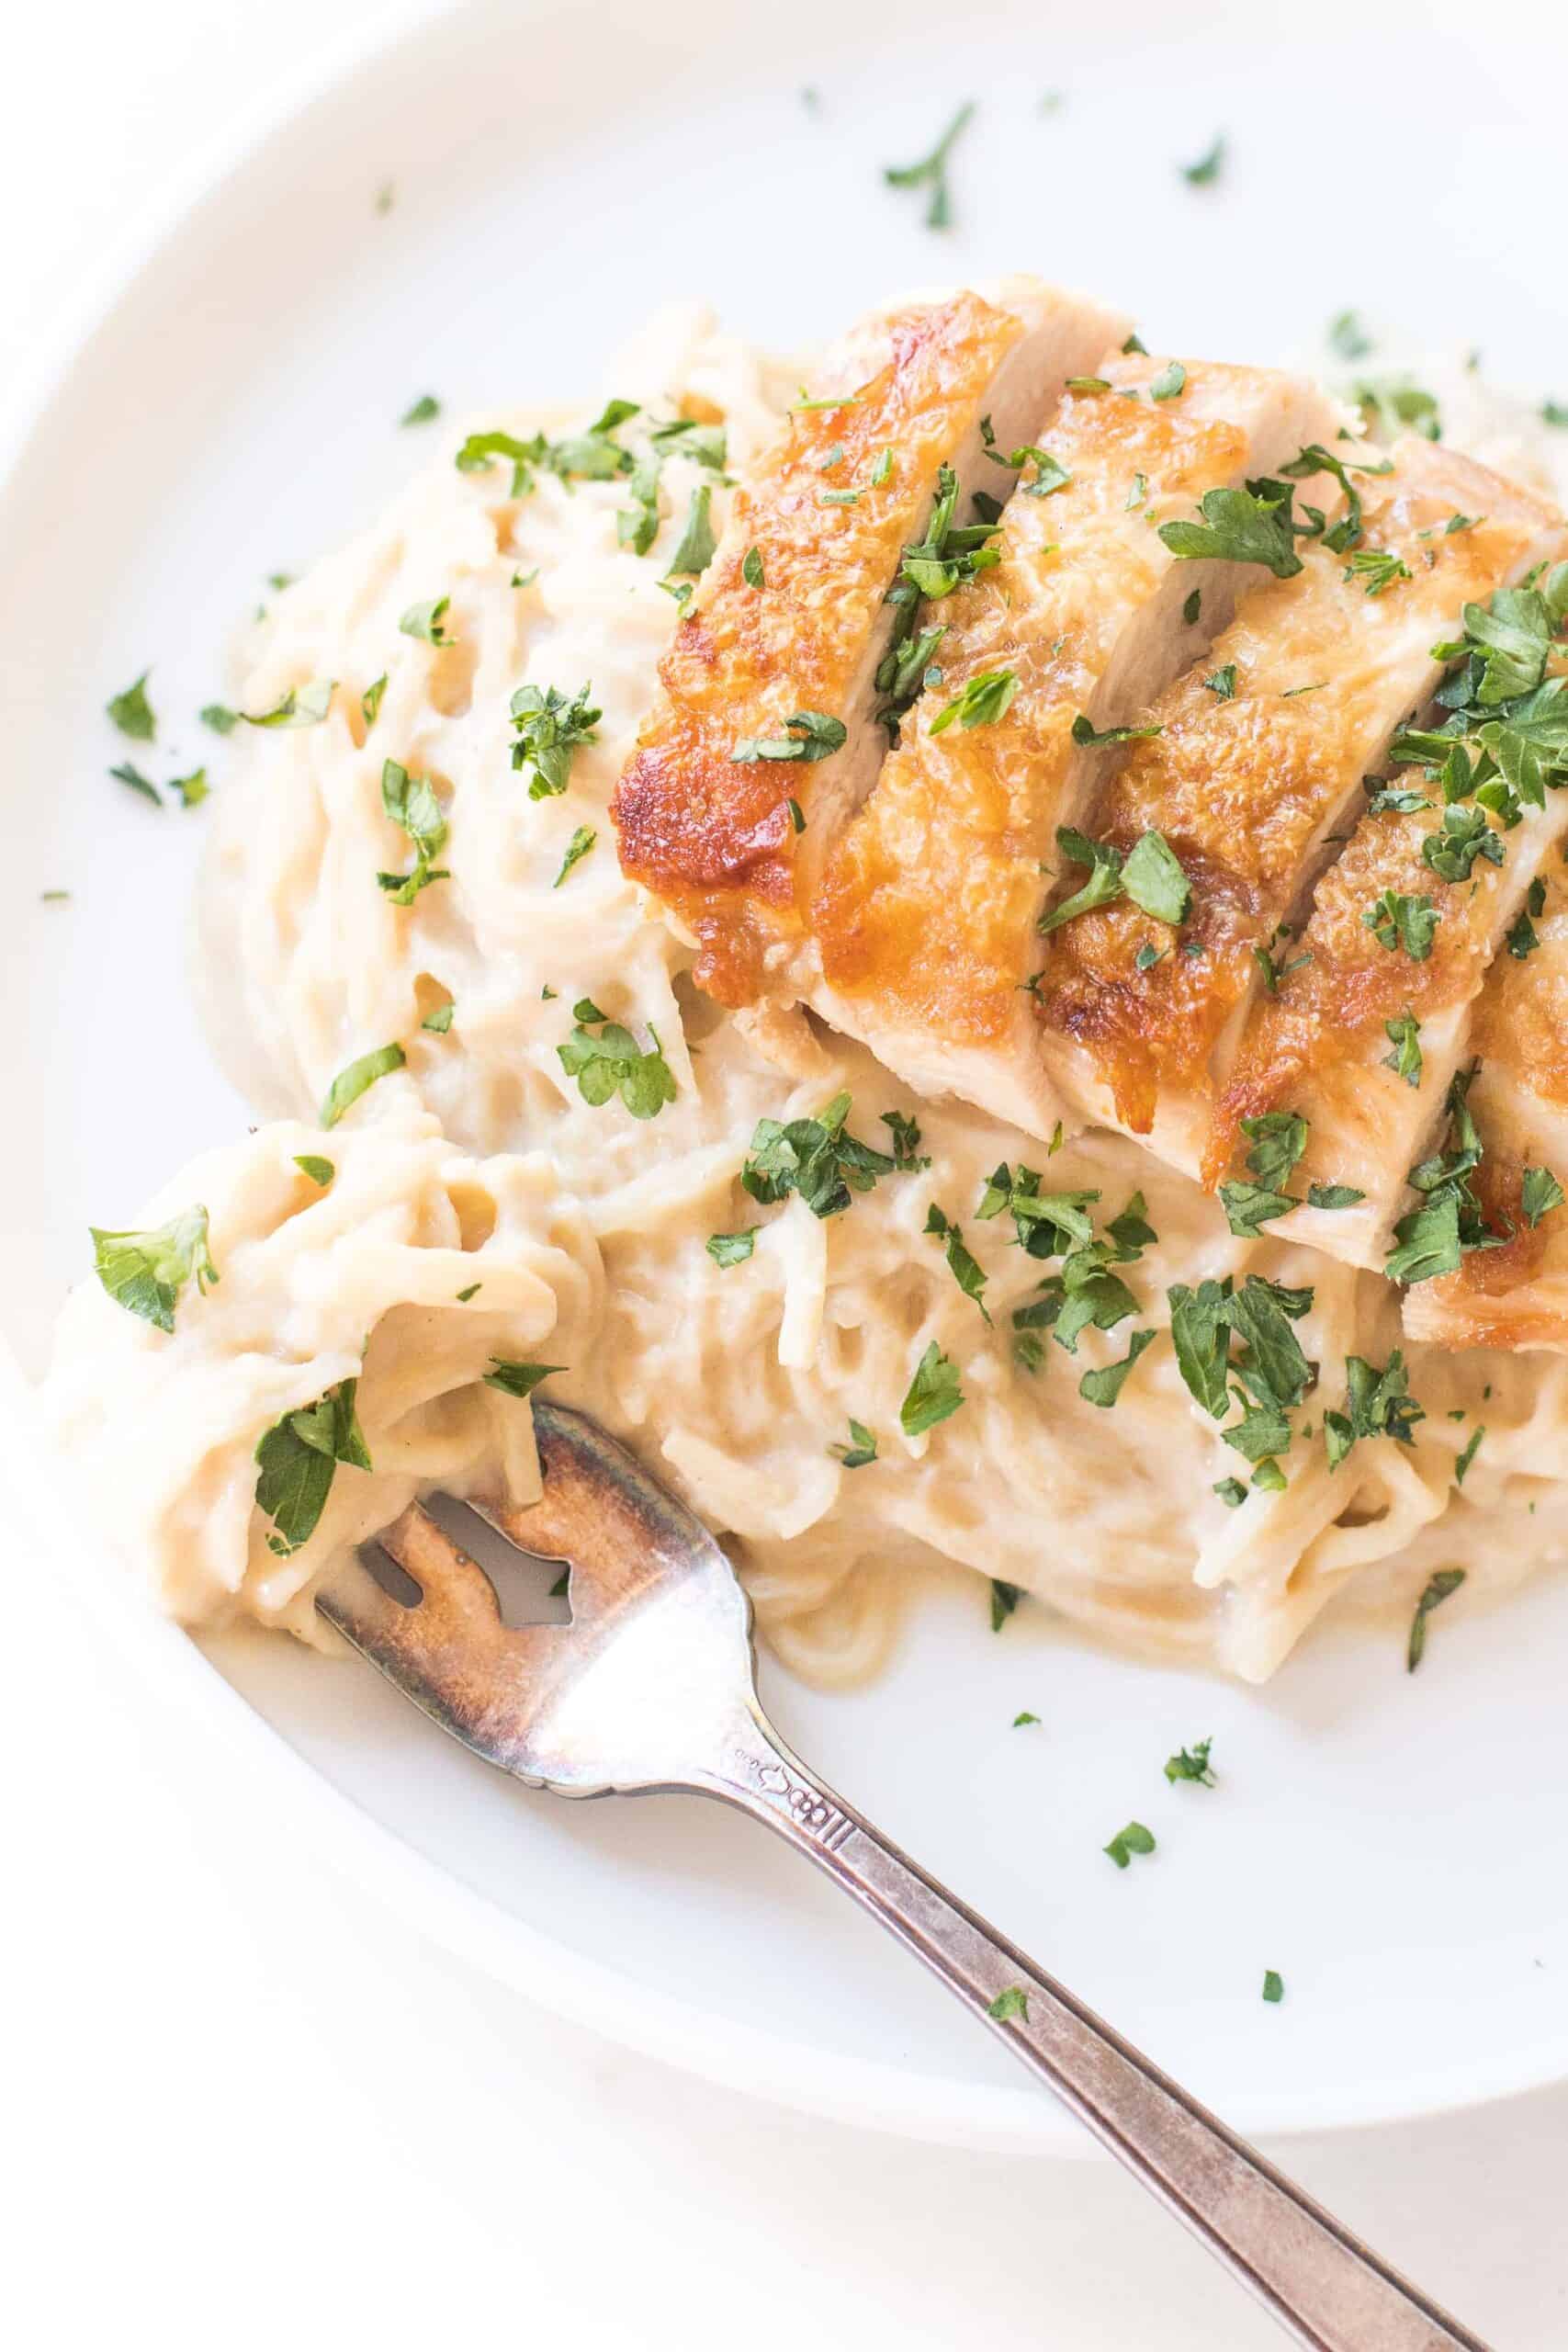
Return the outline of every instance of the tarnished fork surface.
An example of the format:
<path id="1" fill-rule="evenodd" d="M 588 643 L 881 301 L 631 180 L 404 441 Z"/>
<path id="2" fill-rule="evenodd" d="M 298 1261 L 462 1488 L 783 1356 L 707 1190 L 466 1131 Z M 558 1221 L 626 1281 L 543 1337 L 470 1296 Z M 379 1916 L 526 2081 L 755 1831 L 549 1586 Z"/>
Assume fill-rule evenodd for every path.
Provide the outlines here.
<path id="1" fill-rule="evenodd" d="M 810 1772 L 768 1724 L 756 1698 L 749 1604 L 725 1555 L 706 1529 L 588 1418 L 535 1401 L 543 1499 L 524 1510 L 468 1498 L 498 1531 L 531 1555 L 569 1563 L 571 1623 L 506 1628 L 491 1581 L 416 1504 L 379 1541 L 419 1593 L 406 1604 L 356 1562 L 317 1594 L 321 1615 L 442 1727 L 526 1784 L 576 1796 L 678 1789 L 719 1797 L 773 1827 L 816 1861 L 942 1979 L 1312 2352 L 1488 2352 L 1071 1996 L 925 1873 Z"/>

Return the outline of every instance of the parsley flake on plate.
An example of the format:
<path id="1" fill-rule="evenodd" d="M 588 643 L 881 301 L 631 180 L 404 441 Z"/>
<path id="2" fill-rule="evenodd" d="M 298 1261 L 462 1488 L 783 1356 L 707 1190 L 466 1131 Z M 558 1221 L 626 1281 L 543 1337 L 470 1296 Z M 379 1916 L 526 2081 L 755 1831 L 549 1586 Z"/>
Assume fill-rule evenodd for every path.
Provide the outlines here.
<path id="1" fill-rule="evenodd" d="M 294 1162 L 317 1186 L 323 1189 L 332 1183 L 335 1176 L 335 1166 L 330 1159 L 313 1155 L 301 1155 L 295 1158 Z"/>
<path id="2" fill-rule="evenodd" d="M 151 670 L 144 670 L 130 686 L 113 695 L 106 706 L 107 714 L 119 731 L 131 741 L 148 742 L 155 740 L 157 719 L 144 690 Z"/>
<path id="3" fill-rule="evenodd" d="M 1017 2018 L 1028 2020 L 1028 1996 L 1021 1986 L 1011 1985 L 1001 1990 L 987 2006 L 987 2016 L 1002 2023 Z"/>
<path id="4" fill-rule="evenodd" d="M 1215 1777 L 1211 1767 L 1212 1736 L 1195 1743 L 1190 1750 L 1183 1747 L 1168 1758 L 1164 1767 L 1165 1777 L 1169 1783 L 1190 1782 L 1207 1787 L 1215 1786 Z"/>
<path id="5" fill-rule="evenodd" d="M 924 219 L 927 229 L 942 230 L 952 225 L 952 203 L 947 174 L 948 162 L 953 150 L 976 112 L 974 102 L 966 102 L 958 109 L 929 155 L 908 166 L 884 168 L 883 177 L 887 186 L 900 189 L 929 188 L 930 194 Z"/>
<path id="6" fill-rule="evenodd" d="M 1109 1841 L 1102 1850 L 1111 1858 L 1119 1870 L 1126 1871 L 1134 1855 L 1147 1856 L 1155 1851 L 1156 1842 L 1153 1834 L 1145 1825 L 1135 1820 L 1130 1822 Z"/>
<path id="7" fill-rule="evenodd" d="M 1433 1611 L 1460 1589 L 1466 1580 L 1466 1571 L 1459 1566 L 1437 1570 L 1426 1586 L 1416 1604 L 1407 1642 L 1406 1671 L 1413 1674 L 1420 1664 L 1426 1650 L 1428 1620 Z"/>

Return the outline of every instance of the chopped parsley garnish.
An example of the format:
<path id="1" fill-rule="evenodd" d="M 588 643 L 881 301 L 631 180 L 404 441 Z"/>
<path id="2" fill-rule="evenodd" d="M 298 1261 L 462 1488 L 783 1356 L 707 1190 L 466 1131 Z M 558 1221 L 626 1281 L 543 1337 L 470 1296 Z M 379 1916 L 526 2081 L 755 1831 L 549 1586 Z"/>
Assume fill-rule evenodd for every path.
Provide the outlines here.
<path id="1" fill-rule="evenodd" d="M 1203 679 L 1203 685 L 1222 701 L 1234 699 L 1236 692 L 1237 670 L 1235 662 L 1230 662 L 1217 669 Z"/>
<path id="2" fill-rule="evenodd" d="M 742 577 L 746 584 L 756 590 L 761 590 L 765 584 L 763 560 L 758 548 L 753 546 L 746 551 L 741 566 Z"/>
<path id="3" fill-rule="evenodd" d="M 1042 1719 L 1032 1711 L 1023 1710 L 1013 1718 L 1011 1728 L 1040 1724 Z"/>
<path id="4" fill-rule="evenodd" d="M 1304 1355 L 1292 1328 L 1312 1306 L 1314 1293 L 1250 1274 L 1238 1292 L 1231 1278 L 1204 1280 L 1194 1288 L 1177 1283 L 1168 1291 L 1173 1345 L 1181 1376 L 1196 1402 L 1214 1421 L 1222 1420 L 1233 1403 L 1241 1408 L 1241 1419 L 1221 1431 L 1224 1441 L 1256 1466 L 1255 1484 L 1269 1487 L 1284 1484 L 1273 1458 L 1287 1450 L 1292 1435 L 1287 1415 L 1302 1402 L 1316 1377 L 1316 1369 Z M 1213 1490 L 1233 1506 L 1238 1498 L 1223 1481 Z"/>
<path id="5" fill-rule="evenodd" d="M 925 1234 L 942 1239 L 949 1270 L 959 1287 L 976 1305 L 988 1326 L 992 1319 L 983 1299 L 987 1277 L 964 1243 L 961 1227 L 951 1220 L 938 1204 L 933 1202 L 929 1205 Z"/>
<path id="6" fill-rule="evenodd" d="M 909 166 L 885 167 L 883 175 L 886 186 L 902 189 L 929 188 L 930 194 L 925 215 L 925 226 L 933 230 L 946 229 L 952 222 L 952 204 L 947 175 L 948 160 L 954 146 L 975 113 L 974 103 L 968 101 L 960 107 L 929 155 Z"/>
<path id="7" fill-rule="evenodd" d="M 1102 1850 L 1111 1858 L 1119 1870 L 1126 1870 L 1134 1855 L 1146 1856 L 1156 1850 L 1156 1838 L 1145 1826 L 1134 1820 L 1130 1822 L 1108 1842 Z"/>
<path id="8" fill-rule="evenodd" d="M 400 427 L 410 427 L 432 421 L 440 413 L 441 403 L 435 396 L 426 393 L 416 399 L 400 419 Z"/>
<path id="9" fill-rule="evenodd" d="M 422 1030 L 439 1035 L 446 1035 L 450 1031 L 455 1014 L 455 1000 L 450 999 L 439 1005 L 423 1019 L 420 1024 Z"/>
<path id="10" fill-rule="evenodd" d="M 324 1189 L 332 1183 L 335 1175 L 335 1165 L 329 1159 L 314 1155 L 296 1156 L 294 1162 L 317 1186 Z"/>
<path id="11" fill-rule="evenodd" d="M 1392 460 L 1351 462 L 1318 443 L 1304 446 L 1295 459 L 1280 467 L 1281 477 L 1290 481 L 1303 481 L 1326 471 L 1337 481 L 1346 500 L 1346 514 L 1331 526 L 1323 509 L 1303 503 L 1304 524 L 1292 526 L 1298 535 L 1319 540 L 1327 550 L 1344 555 L 1361 547 L 1365 507 L 1352 475 L 1387 476 L 1393 470 Z M 1368 594 L 1381 593 L 1369 585 Z M 1312 689 L 1297 688 L 1297 693 Z"/>
<path id="12" fill-rule="evenodd" d="M 1412 1088 L 1418 1088 L 1422 1079 L 1424 1064 L 1419 1024 L 1412 1012 L 1408 1010 L 1396 1019 L 1385 1019 L 1384 1029 L 1393 1050 L 1382 1057 L 1382 1066 L 1393 1069 L 1400 1079 Z"/>
<path id="13" fill-rule="evenodd" d="M 361 699 L 361 709 L 367 733 L 375 724 L 388 684 L 388 674 L 384 673 L 364 691 Z"/>
<path id="14" fill-rule="evenodd" d="M 1486 1434 L 1485 1425 L 1478 1424 L 1456 1461 L 1454 1476 L 1456 1487 L 1462 1487 L 1466 1476 Z"/>
<path id="15" fill-rule="evenodd" d="M 1277 995 L 1280 984 L 1295 971 L 1311 964 L 1313 957 L 1308 952 L 1280 963 L 1277 961 L 1272 951 L 1277 943 L 1292 939 L 1294 934 L 1288 926 L 1280 926 L 1266 946 L 1254 945 L 1251 951 L 1265 992 L 1271 997 Z"/>
<path id="16" fill-rule="evenodd" d="M 408 836 L 415 851 L 415 864 L 408 873 L 378 872 L 377 883 L 395 906 L 408 907 L 426 886 L 449 875 L 431 863 L 446 842 L 447 827 L 434 792 L 427 778 L 412 777 L 400 763 L 388 758 L 382 765 L 381 800 L 386 816 Z"/>
<path id="17" fill-rule="evenodd" d="M 1352 552 L 1344 569 L 1344 577 L 1360 581 L 1368 598 L 1379 598 L 1397 582 L 1409 581 L 1413 576 L 1403 560 L 1388 550 L 1361 547 Z"/>
<path id="18" fill-rule="evenodd" d="M 1347 361 L 1352 361 L 1370 356 L 1374 346 L 1355 311 L 1348 310 L 1337 314 L 1330 323 L 1327 333 L 1328 345 L 1336 356 Z"/>
<path id="19" fill-rule="evenodd" d="M 326 1128 L 334 1127 L 356 1101 L 380 1078 L 405 1066 L 406 1057 L 400 1045 L 392 1043 L 372 1050 L 354 1060 L 333 1078 L 322 1105 L 320 1123 Z"/>
<path id="20" fill-rule="evenodd" d="M 155 741 L 156 728 L 155 715 L 145 693 L 146 682 L 151 671 L 144 670 L 130 687 L 113 695 L 106 706 L 107 714 L 119 731 L 131 741 L 148 742 Z"/>
<path id="21" fill-rule="evenodd" d="M 1156 1335 L 1153 1329 L 1134 1331 L 1130 1336 L 1127 1356 L 1107 1366 L 1085 1372 L 1079 1382 L 1079 1394 L 1087 1402 L 1103 1408 L 1114 1407 L 1132 1370 Z"/>
<path id="22" fill-rule="evenodd" d="M 906 1435 L 912 1437 L 924 1433 L 958 1410 L 964 1400 L 958 1367 L 933 1340 L 929 1344 L 916 1368 L 900 1408 L 900 1422 Z"/>
<path id="23" fill-rule="evenodd" d="M 1281 2003 L 1284 1996 L 1284 1985 L 1282 1977 L 1277 1970 L 1268 1969 L 1264 1974 L 1261 1996 L 1264 2002 L 1274 2005 Z"/>
<path id="24" fill-rule="evenodd" d="M 587 684 L 570 697 L 552 685 L 542 689 L 530 684 L 514 690 L 511 701 L 512 724 L 516 739 L 511 749 L 513 770 L 529 770 L 528 797 L 537 799 L 563 793 L 568 787 L 572 759 L 579 746 L 598 741 L 596 729 L 603 711 L 590 703 L 592 685 Z"/>
<path id="25" fill-rule="evenodd" d="M 1546 902 L 1546 883 L 1538 876 L 1529 885 L 1525 904 L 1505 934 L 1505 944 L 1511 957 L 1522 961 L 1538 949 L 1540 943 L 1532 919 L 1543 914 Z"/>
<path id="26" fill-rule="evenodd" d="M 637 556 L 648 554 L 657 537 L 660 519 L 659 493 L 662 462 L 656 452 L 635 467 L 627 481 L 627 492 L 634 503 L 628 508 L 616 511 L 617 545 L 629 548 Z"/>
<path id="27" fill-rule="evenodd" d="M 1008 1581 L 993 1577 L 990 1581 L 990 1623 L 993 1633 L 999 1632 L 1007 1619 L 1016 1611 L 1023 1595 L 1023 1588 Z"/>
<path id="28" fill-rule="evenodd" d="M 1355 1205 L 1367 1197 L 1363 1190 L 1339 1183 L 1314 1182 L 1308 1187 L 1308 1205 L 1321 1210 L 1337 1211 Z"/>
<path id="29" fill-rule="evenodd" d="M 940 626 L 917 632 L 917 621 L 922 598 L 942 599 L 964 581 L 999 562 L 992 526 L 1000 510 L 987 501 L 984 507 L 991 521 L 974 526 L 960 526 L 954 522 L 960 486 L 956 471 L 946 463 L 939 467 L 937 494 L 923 540 L 904 548 L 899 573 L 885 600 L 896 608 L 890 642 L 875 673 L 876 687 L 889 698 L 877 716 L 896 741 L 899 720 L 920 689 L 931 656 L 944 631 Z"/>
<path id="30" fill-rule="evenodd" d="M 1306 1150 L 1309 1132 L 1308 1121 L 1298 1113 L 1277 1111 L 1242 1119 L 1240 1125 L 1252 1146 L 1246 1158 L 1249 1173 L 1264 1187 L 1281 1189 Z"/>
<path id="31" fill-rule="evenodd" d="M 668 568 L 669 577 L 699 575 L 711 564 L 717 542 L 710 520 L 712 485 L 705 483 L 692 492 L 688 514 L 680 540 Z"/>
<path id="32" fill-rule="evenodd" d="M 374 1467 L 355 1413 L 356 1379 L 349 1377 L 310 1405 L 287 1413 L 259 1439 L 254 1457 L 259 1468 L 254 1495 L 257 1508 L 274 1525 L 266 1539 L 268 1548 L 278 1556 L 289 1556 L 308 1540 L 321 1519 L 339 1463 L 367 1471 Z"/>
<path id="33" fill-rule="evenodd" d="M 840 1460 L 843 1468 L 851 1470 L 868 1465 L 877 1459 L 877 1440 L 875 1434 L 855 1418 L 849 1419 L 849 1444 L 834 1444 L 829 1451 Z"/>
<path id="34" fill-rule="evenodd" d="M 1072 721 L 1071 735 L 1073 742 L 1080 748 L 1095 748 L 1156 737 L 1163 733 L 1163 727 L 1156 725 L 1143 728 L 1132 727 L 1113 727 L 1097 731 L 1088 716 L 1079 712 Z"/>
<path id="35" fill-rule="evenodd" d="M 113 779 L 120 782 L 161 809 L 164 805 L 161 796 L 152 781 L 130 762 L 118 763 L 107 772 Z"/>
<path id="36" fill-rule="evenodd" d="M 1069 828 L 1057 828 L 1057 844 L 1065 858 L 1089 866 L 1089 877 L 1080 889 L 1038 920 L 1038 931 L 1045 934 L 1077 916 L 1127 897 L 1145 913 L 1173 925 L 1183 921 L 1190 901 L 1190 888 L 1181 865 L 1162 833 L 1147 831 L 1124 856 L 1110 843 L 1097 842 Z"/>
<path id="37" fill-rule="evenodd" d="M 1433 1611 L 1461 1588 L 1466 1579 L 1466 1571 L 1457 1566 L 1436 1571 L 1424 1589 L 1416 1604 L 1408 1638 L 1406 1659 L 1407 1672 L 1414 1673 L 1421 1662 L 1426 1649 L 1427 1622 Z"/>
<path id="38" fill-rule="evenodd" d="M 677 1090 L 651 1022 L 648 1026 L 652 1044 L 645 1050 L 626 1027 L 610 1020 L 586 997 L 573 1007 L 574 1028 L 556 1051 L 568 1078 L 575 1078 L 582 1101 L 596 1108 L 607 1102 L 618 1092 L 625 1108 L 637 1119 L 649 1120 L 675 1099 Z"/>
<path id="39" fill-rule="evenodd" d="M 1350 397 L 1359 408 L 1368 428 L 1385 438 L 1394 438 L 1401 431 L 1413 430 L 1434 443 L 1441 438 L 1441 419 L 1435 397 L 1404 378 L 1360 379 L 1350 387 Z"/>
<path id="40" fill-rule="evenodd" d="M 1181 559 L 1225 560 L 1261 565 L 1280 579 L 1293 577 L 1303 567 L 1295 549 L 1292 492 L 1285 483 L 1261 479 L 1243 489 L 1217 488 L 1205 492 L 1200 503 L 1201 521 L 1176 520 L 1159 526 L 1158 536 L 1170 553 Z"/>
<path id="41" fill-rule="evenodd" d="M 725 1269 L 748 1261 L 754 1253 L 757 1228 L 752 1227 L 727 1233 L 715 1233 L 708 1238 L 705 1246 L 707 1253 L 716 1266 Z"/>
<path id="42" fill-rule="evenodd" d="M 1209 150 L 1194 163 L 1180 167 L 1180 175 L 1190 187 L 1201 187 L 1213 185 L 1220 177 L 1225 157 L 1226 142 L 1224 133 L 1218 133 Z"/>
<path id="43" fill-rule="evenodd" d="M 1212 1490 L 1229 1509 L 1239 1508 L 1247 1498 L 1247 1489 L 1238 1478 L 1228 1476 L 1213 1484 Z"/>
<path id="44" fill-rule="evenodd" d="M 913 1116 L 896 1111 L 880 1114 L 882 1123 L 889 1128 L 895 1170 L 901 1172 L 922 1170 L 930 1166 L 930 1158 L 919 1156 L 922 1132 Z"/>
<path id="45" fill-rule="evenodd" d="M 272 710 L 262 714 L 238 713 L 239 718 L 248 726 L 270 729 L 295 729 L 318 724 L 326 718 L 334 689 L 334 682 L 330 680 L 313 680 L 298 688 L 289 688 Z"/>
<path id="46" fill-rule="evenodd" d="M 767 1205 L 796 1193 L 817 1216 L 825 1218 L 848 1209 L 853 1193 L 869 1193 L 880 1178 L 897 1171 L 901 1164 L 895 1157 L 880 1152 L 848 1133 L 845 1124 L 852 1106 L 852 1096 L 840 1091 L 817 1117 L 799 1118 L 784 1125 L 767 1118 L 757 1122 L 740 1182 L 751 1197 Z"/>
<path id="47" fill-rule="evenodd" d="M 213 703 L 203 707 L 198 713 L 199 720 L 212 731 L 224 737 L 231 733 L 239 722 L 241 714 L 227 706 Z"/>
<path id="48" fill-rule="evenodd" d="M 445 626 L 445 616 L 450 606 L 450 595 L 443 595 L 437 598 L 412 605 L 402 614 L 398 625 L 400 633 L 425 641 L 437 648 L 447 646 L 452 640 Z"/>
<path id="49" fill-rule="evenodd" d="M 1409 1391 L 1406 1369 L 1401 1351 L 1393 1350 L 1382 1372 L 1358 1355 L 1346 1358 L 1347 1401 L 1345 1409 L 1326 1408 L 1323 1416 L 1325 1444 L 1330 1470 L 1337 1470 L 1357 1442 L 1386 1436 L 1408 1446 L 1414 1443 L 1413 1430 L 1426 1416 L 1425 1409 Z"/>
<path id="50" fill-rule="evenodd" d="M 490 1368 L 482 1377 L 485 1385 L 515 1398 L 525 1399 L 544 1379 L 565 1369 L 562 1365 L 536 1363 L 492 1357 Z"/>
<path id="51" fill-rule="evenodd" d="M 1182 607 L 1182 618 L 1185 625 L 1190 628 L 1199 620 L 1201 605 L 1201 591 L 1193 589 L 1184 601 Z"/>
<path id="52" fill-rule="evenodd" d="M 1483 1147 L 1467 1100 L 1478 1064 L 1454 1075 L 1447 1097 L 1448 1124 L 1442 1148 L 1409 1170 L 1408 1182 L 1423 1198 L 1423 1205 L 1400 1219 L 1394 1227 L 1395 1245 L 1383 1268 L 1389 1278 L 1408 1284 L 1457 1272 L 1462 1255 L 1469 1250 L 1499 1246 L 1501 1238 L 1490 1231 L 1470 1179 L 1483 1158 Z"/>
<path id="53" fill-rule="evenodd" d="M 1028 2018 L 1028 2006 L 1027 1996 L 1021 1987 L 1015 1985 L 1004 1988 L 987 2006 L 987 2015 L 997 2021 L 1007 2021 L 1014 2018 Z"/>
<path id="54" fill-rule="evenodd" d="M 1147 389 L 1152 401 L 1160 402 L 1178 397 L 1183 390 L 1187 381 L 1185 367 L 1179 361 L 1171 360 L 1151 380 Z"/>
<path id="55" fill-rule="evenodd" d="M 1191 1751 L 1184 1747 L 1168 1758 L 1164 1767 L 1165 1777 L 1169 1783 L 1189 1782 L 1208 1787 L 1215 1786 L 1215 1777 L 1211 1768 L 1212 1736 L 1194 1743 Z"/>
<path id="56" fill-rule="evenodd" d="M 1521 1206 L 1527 1224 L 1532 1228 L 1538 1227 L 1543 1217 L 1562 1205 L 1565 1196 L 1562 1185 L 1549 1169 L 1526 1166 L 1522 1174 Z"/>
<path id="57" fill-rule="evenodd" d="M 95 1270 L 106 1293 L 117 1304 L 166 1333 L 174 1332 L 175 1306 L 182 1288 L 194 1275 L 199 1294 L 220 1279 L 209 1252 L 208 1210 L 197 1204 L 159 1227 L 143 1231 L 89 1228 L 95 1253 Z"/>
<path id="58" fill-rule="evenodd" d="M 475 1283 L 458 1291 L 455 1295 L 457 1303 L 467 1303 L 479 1294 L 482 1287 L 482 1283 Z"/>
<path id="59" fill-rule="evenodd" d="M 812 711 L 797 711 L 782 723 L 787 731 L 782 737 L 749 739 L 738 742 L 729 754 L 732 761 L 741 764 L 761 760 L 815 763 L 840 750 L 847 740 L 847 730 L 842 722 L 828 715 Z"/>
<path id="60" fill-rule="evenodd" d="M 561 863 L 552 885 L 552 888 L 559 888 L 578 864 L 591 853 L 596 843 L 597 834 L 594 829 L 581 824 L 575 830 L 563 855 Z"/>
<path id="61" fill-rule="evenodd" d="M 1403 894 L 1387 888 L 1374 903 L 1362 911 L 1361 920 L 1384 949 L 1392 953 L 1402 950 L 1416 961 L 1426 961 L 1430 956 L 1438 915 L 1429 896 Z"/>
<path id="62" fill-rule="evenodd" d="M 1019 681 L 1014 671 L 1005 669 L 978 674 L 968 680 L 956 696 L 931 721 L 929 731 L 934 736 L 956 721 L 964 730 L 998 721 L 1003 716 L 1016 695 Z"/>

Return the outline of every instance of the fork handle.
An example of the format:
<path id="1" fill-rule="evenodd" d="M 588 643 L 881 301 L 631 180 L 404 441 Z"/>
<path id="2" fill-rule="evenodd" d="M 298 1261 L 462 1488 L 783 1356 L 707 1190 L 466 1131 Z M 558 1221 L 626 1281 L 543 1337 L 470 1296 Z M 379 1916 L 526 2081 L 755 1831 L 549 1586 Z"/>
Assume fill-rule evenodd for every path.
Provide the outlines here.
<path id="1" fill-rule="evenodd" d="M 732 1741 L 725 1770 L 707 1788 L 774 1829 L 818 1864 L 941 1978 L 1210 2249 L 1308 2352 L 1490 2352 L 1483 2341 L 1450 2318 L 1066 1990 L 916 1865 L 802 1764 L 758 1713 Z M 991 2005 L 1014 1986 L 1025 1996 L 1026 2013 L 995 2018 Z"/>

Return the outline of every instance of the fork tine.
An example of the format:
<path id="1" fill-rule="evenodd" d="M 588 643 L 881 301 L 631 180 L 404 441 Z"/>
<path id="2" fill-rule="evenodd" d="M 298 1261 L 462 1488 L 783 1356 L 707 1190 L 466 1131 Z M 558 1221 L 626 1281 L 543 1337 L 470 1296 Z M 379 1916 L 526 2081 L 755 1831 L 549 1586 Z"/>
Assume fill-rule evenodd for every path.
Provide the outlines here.
<path id="1" fill-rule="evenodd" d="M 408 1607 L 388 1595 L 362 1562 L 355 1561 L 315 1596 L 318 1611 L 362 1654 L 435 1721 L 489 1759 L 518 1770 L 525 1735 L 530 1670 L 545 1661 L 562 1628 L 536 1627 L 510 1630 L 503 1625 L 495 1589 L 484 1573 L 416 1503 L 378 1538 L 378 1545 L 420 1586 L 422 1602 Z"/>

